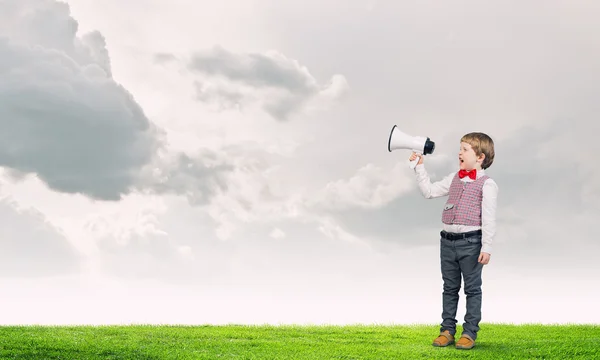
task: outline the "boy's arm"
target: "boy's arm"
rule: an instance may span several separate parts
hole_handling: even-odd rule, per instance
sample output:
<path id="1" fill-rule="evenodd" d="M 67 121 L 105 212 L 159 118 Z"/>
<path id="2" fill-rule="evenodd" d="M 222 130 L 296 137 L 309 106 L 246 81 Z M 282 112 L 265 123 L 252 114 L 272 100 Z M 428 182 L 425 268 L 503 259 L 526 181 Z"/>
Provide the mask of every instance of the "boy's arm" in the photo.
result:
<path id="1" fill-rule="evenodd" d="M 414 170 L 416 175 L 418 186 L 423 196 L 427 199 L 435 198 L 448 195 L 450 186 L 455 173 L 451 173 L 441 180 L 436 182 L 432 183 L 428 174 L 425 169 L 424 164 L 418 164 Z"/>
<path id="2" fill-rule="evenodd" d="M 485 252 L 491 255 L 492 249 L 492 244 L 496 231 L 496 217 L 497 195 L 499 190 L 497 184 L 491 179 L 487 179 L 483 186 L 482 211 L 482 247 L 481 252 Z"/>

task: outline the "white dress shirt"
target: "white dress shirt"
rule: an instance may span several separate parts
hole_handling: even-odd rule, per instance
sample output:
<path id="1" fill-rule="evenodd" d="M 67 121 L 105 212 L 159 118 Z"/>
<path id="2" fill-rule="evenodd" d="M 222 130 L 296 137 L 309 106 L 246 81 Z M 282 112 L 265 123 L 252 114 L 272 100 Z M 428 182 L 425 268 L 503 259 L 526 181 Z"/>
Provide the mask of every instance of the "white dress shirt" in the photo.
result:
<path id="1" fill-rule="evenodd" d="M 482 226 L 473 226 L 453 224 L 443 224 L 443 229 L 448 232 L 459 233 L 482 229 L 482 247 L 481 251 L 491 254 L 492 250 L 492 242 L 496 232 L 496 212 L 498 188 L 497 184 L 489 177 L 485 182 L 482 189 L 483 194 L 482 203 Z M 423 164 L 418 164 L 414 170 L 417 178 L 418 186 L 423 196 L 427 199 L 435 198 L 449 195 L 450 186 L 453 179 L 457 172 L 451 173 L 439 181 L 432 183 L 428 174 Z M 477 170 L 477 179 L 485 175 L 485 170 Z M 459 180 L 469 182 L 474 181 L 467 176 Z"/>

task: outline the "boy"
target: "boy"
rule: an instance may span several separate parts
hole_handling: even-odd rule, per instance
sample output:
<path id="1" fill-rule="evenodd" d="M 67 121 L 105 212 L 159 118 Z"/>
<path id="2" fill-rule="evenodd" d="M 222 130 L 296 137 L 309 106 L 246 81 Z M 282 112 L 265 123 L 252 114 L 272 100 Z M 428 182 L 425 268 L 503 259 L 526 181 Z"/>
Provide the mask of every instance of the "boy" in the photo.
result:
<path id="1" fill-rule="evenodd" d="M 457 349 L 471 349 L 475 344 L 481 318 L 482 286 L 481 276 L 483 265 L 488 264 L 492 249 L 491 244 L 495 235 L 498 186 L 484 171 L 493 163 L 495 154 L 493 140 L 485 133 L 473 132 L 463 136 L 460 141 L 460 149 L 458 155 L 459 171 L 451 173 L 440 181 L 432 183 L 424 167 L 422 155 L 414 169 L 420 191 L 426 199 L 448 196 L 442 215 L 443 228 L 440 241 L 441 270 L 443 282 L 443 307 L 440 334 L 433 342 L 433 346 L 447 346 L 454 343 L 456 330 L 456 315 L 462 276 L 464 280 L 464 291 L 466 295 L 466 311 L 461 338 L 456 344 Z M 413 152 L 408 160 L 415 160 L 417 155 Z"/>

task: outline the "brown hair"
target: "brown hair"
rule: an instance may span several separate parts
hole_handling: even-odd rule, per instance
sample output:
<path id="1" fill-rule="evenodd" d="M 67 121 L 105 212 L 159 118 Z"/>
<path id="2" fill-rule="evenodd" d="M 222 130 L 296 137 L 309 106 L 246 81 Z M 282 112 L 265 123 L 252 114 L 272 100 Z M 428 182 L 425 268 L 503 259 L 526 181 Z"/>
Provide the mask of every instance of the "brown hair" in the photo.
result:
<path id="1" fill-rule="evenodd" d="M 473 132 L 466 134 L 462 137 L 460 142 L 465 142 L 470 144 L 475 153 L 479 157 L 483 153 L 485 157 L 482 163 L 482 169 L 486 169 L 490 167 L 494 160 L 495 155 L 494 146 L 494 142 L 487 134 L 479 132 Z"/>

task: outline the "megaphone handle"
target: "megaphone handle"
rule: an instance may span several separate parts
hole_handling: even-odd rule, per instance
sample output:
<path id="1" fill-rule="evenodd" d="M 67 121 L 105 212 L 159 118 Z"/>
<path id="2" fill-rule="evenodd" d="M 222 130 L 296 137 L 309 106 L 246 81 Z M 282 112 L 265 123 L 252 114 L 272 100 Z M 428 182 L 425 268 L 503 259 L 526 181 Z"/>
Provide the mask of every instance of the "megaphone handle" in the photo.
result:
<path id="1" fill-rule="evenodd" d="M 415 168 L 422 155 L 418 153 L 417 154 L 416 153 L 417 157 L 415 160 L 411 161 L 410 162 L 410 168 L 413 169 Z"/>

